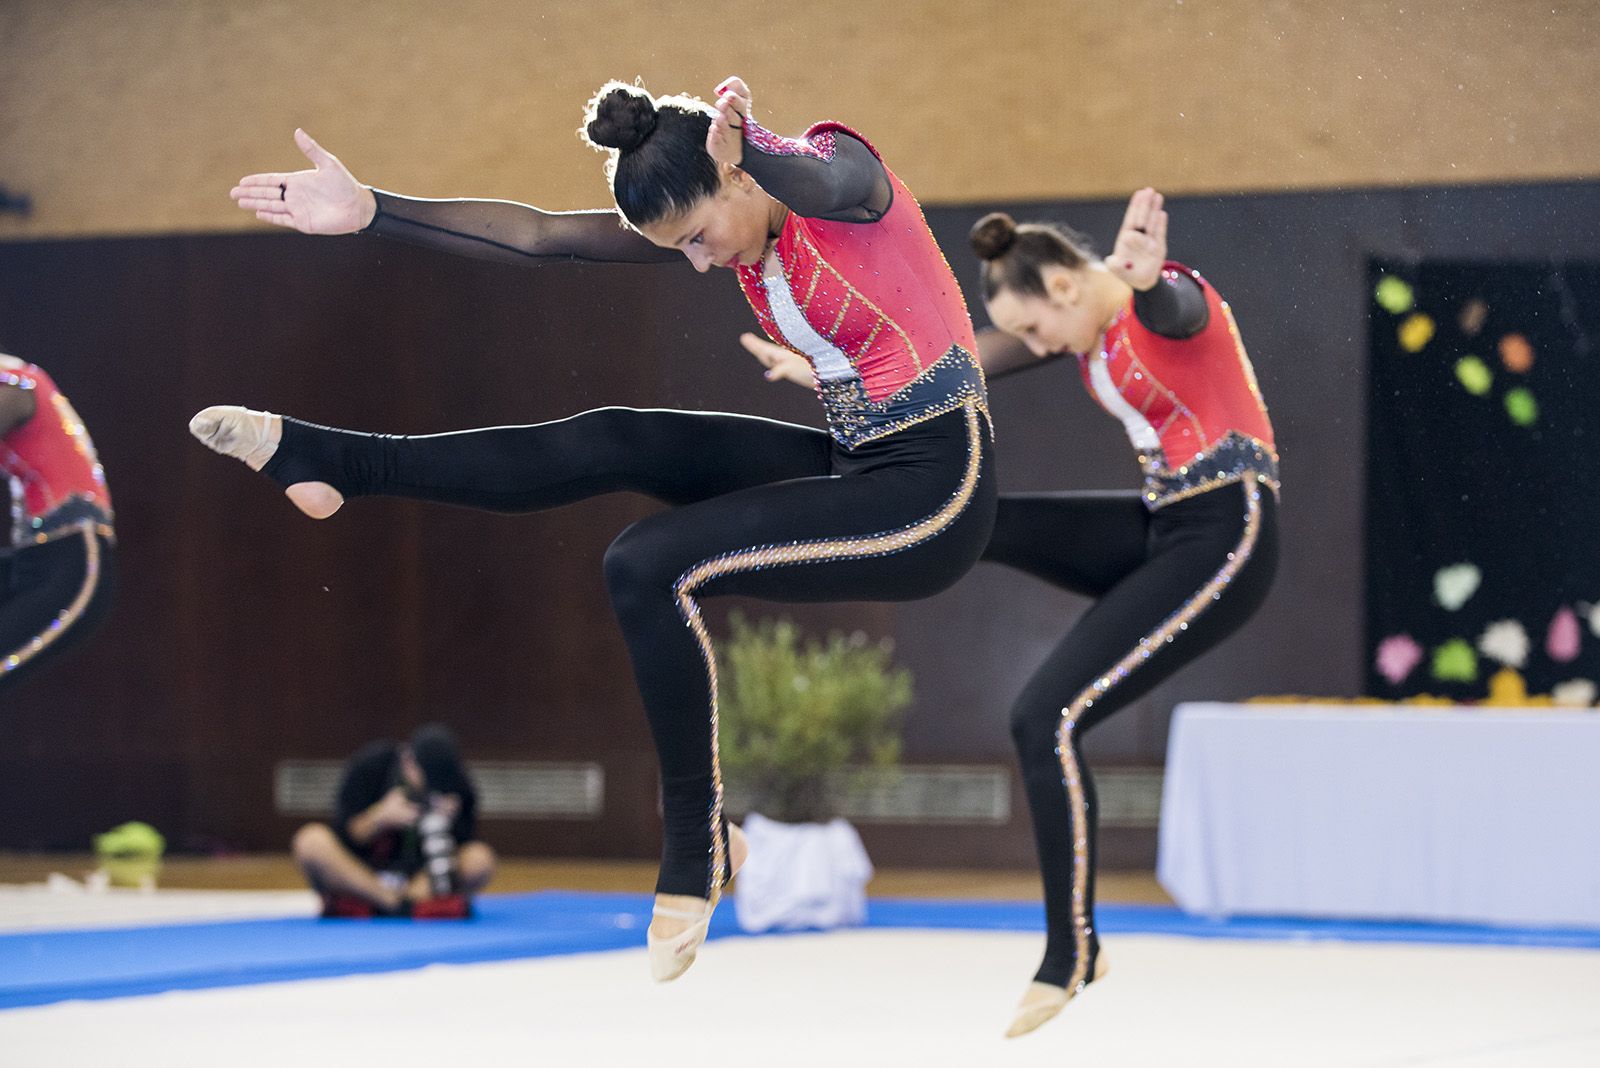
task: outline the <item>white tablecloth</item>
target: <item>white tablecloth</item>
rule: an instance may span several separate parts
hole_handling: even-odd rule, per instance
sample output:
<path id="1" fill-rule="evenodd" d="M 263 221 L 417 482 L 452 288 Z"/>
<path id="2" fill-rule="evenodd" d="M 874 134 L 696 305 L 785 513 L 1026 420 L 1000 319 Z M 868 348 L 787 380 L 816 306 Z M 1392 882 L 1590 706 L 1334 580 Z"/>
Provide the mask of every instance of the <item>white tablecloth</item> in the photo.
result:
<path id="1" fill-rule="evenodd" d="M 1158 878 L 1181 908 L 1201 914 L 1263 914 L 1600 927 L 1600 711 L 1186 704 L 1174 712 L 1161 811 Z"/>

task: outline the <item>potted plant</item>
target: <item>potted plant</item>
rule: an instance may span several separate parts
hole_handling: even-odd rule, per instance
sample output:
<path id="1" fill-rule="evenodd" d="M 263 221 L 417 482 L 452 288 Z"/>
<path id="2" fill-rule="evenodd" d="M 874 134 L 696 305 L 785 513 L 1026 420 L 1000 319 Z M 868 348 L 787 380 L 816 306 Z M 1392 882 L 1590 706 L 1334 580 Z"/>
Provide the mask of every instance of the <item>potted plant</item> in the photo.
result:
<path id="1" fill-rule="evenodd" d="M 822 640 L 803 638 L 797 625 L 785 619 L 749 622 L 736 611 L 718 657 L 721 759 L 732 811 L 748 812 L 744 825 L 752 851 L 739 877 L 734 907 L 744 930 L 819 928 L 862 922 L 865 917 L 865 887 L 873 872 L 857 832 L 838 813 L 839 798 L 891 772 L 899 760 L 901 715 L 913 696 L 910 671 L 892 664 L 892 642 L 833 632 Z"/>

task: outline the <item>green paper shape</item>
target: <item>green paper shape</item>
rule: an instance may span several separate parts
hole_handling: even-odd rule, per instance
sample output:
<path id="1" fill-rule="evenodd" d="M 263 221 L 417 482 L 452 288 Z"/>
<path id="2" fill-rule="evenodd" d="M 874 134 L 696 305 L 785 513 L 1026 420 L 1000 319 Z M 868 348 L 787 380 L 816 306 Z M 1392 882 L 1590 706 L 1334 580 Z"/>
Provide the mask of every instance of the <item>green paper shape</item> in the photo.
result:
<path id="1" fill-rule="evenodd" d="M 1439 681 L 1470 683 L 1476 681 L 1478 668 L 1476 653 L 1471 644 L 1464 639 L 1455 638 L 1434 649 L 1432 663 L 1432 676 Z"/>
<path id="2" fill-rule="evenodd" d="M 1536 400 L 1531 391 L 1524 387 L 1519 387 L 1508 391 L 1505 397 L 1505 404 L 1508 414 L 1513 422 L 1520 426 L 1527 427 L 1532 426 L 1538 419 L 1538 408 Z"/>
<path id="3" fill-rule="evenodd" d="M 120 825 L 105 833 L 94 836 L 95 852 L 103 858 L 112 857 L 138 857 L 159 858 L 164 851 L 165 841 L 162 835 L 149 824 L 137 821 L 132 821 Z"/>
<path id="4" fill-rule="evenodd" d="M 1376 302 L 1388 312 L 1398 315 L 1411 309 L 1414 304 L 1414 294 L 1411 286 L 1401 279 L 1391 275 L 1384 275 L 1376 285 L 1374 294 Z"/>
<path id="5" fill-rule="evenodd" d="M 1454 368 L 1457 379 L 1468 392 L 1476 396 L 1481 396 L 1487 393 L 1492 385 L 1493 373 L 1486 363 L 1476 355 L 1469 355 L 1457 361 Z"/>

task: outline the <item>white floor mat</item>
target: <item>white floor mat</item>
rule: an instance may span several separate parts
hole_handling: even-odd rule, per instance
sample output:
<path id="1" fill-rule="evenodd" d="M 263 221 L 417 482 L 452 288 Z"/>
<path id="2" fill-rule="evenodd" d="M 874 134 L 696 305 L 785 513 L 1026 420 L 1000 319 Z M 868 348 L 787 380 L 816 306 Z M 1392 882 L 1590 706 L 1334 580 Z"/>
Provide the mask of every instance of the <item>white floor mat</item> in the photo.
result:
<path id="1" fill-rule="evenodd" d="M 1558 1068 L 1600 1066 L 1600 951 L 1335 943 L 1265 943 L 1128 935 L 1106 939 L 1111 973 L 1037 1033 L 1011 1042 L 1000 1037 L 1042 947 L 1038 935 L 975 932 L 855 931 L 838 934 L 714 941 L 684 979 L 662 987 L 649 982 L 642 950 L 160 995 L 0 1011 L 0 1063 L 9 1068 L 53 1066 L 350 1066 L 528 1065 L 543 1068 L 722 1064 L 768 1066 L 1165 1066 Z"/>

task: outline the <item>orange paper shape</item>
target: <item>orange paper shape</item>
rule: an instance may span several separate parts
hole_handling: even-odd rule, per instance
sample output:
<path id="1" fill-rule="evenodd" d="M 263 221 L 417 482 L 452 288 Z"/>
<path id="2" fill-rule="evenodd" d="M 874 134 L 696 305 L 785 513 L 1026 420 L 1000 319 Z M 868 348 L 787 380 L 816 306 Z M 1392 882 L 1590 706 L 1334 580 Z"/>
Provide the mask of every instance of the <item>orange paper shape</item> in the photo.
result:
<path id="1" fill-rule="evenodd" d="M 1523 335 L 1514 333 L 1503 336 L 1499 343 L 1499 352 L 1502 362 L 1507 369 L 1515 373 L 1524 374 L 1531 370 L 1534 363 L 1534 349 Z"/>

